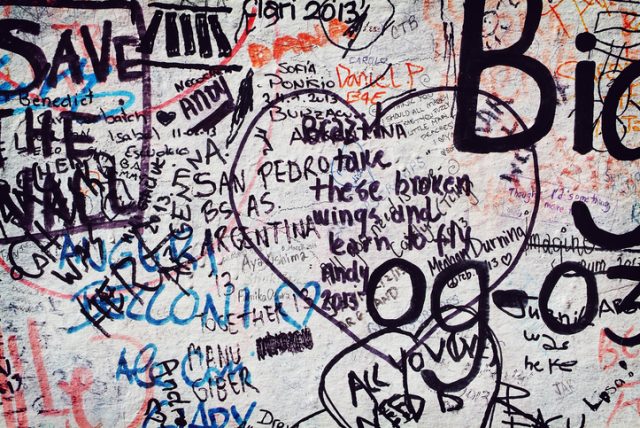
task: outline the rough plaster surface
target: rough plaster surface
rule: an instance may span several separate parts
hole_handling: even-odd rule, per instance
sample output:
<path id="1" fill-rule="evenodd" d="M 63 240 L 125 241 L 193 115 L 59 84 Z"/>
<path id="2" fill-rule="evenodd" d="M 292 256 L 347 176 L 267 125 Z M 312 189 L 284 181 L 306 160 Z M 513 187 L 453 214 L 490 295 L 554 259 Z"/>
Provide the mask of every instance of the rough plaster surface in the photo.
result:
<path id="1" fill-rule="evenodd" d="M 137 3 L 133 1 L 4 1 L 0 14 L 0 425 L 8 427 L 503 427 L 631 427 L 640 425 L 638 286 L 640 279 L 639 121 L 637 92 L 639 4 L 634 1 L 586 0 L 411 1 L 389 0 L 210 0 Z"/>

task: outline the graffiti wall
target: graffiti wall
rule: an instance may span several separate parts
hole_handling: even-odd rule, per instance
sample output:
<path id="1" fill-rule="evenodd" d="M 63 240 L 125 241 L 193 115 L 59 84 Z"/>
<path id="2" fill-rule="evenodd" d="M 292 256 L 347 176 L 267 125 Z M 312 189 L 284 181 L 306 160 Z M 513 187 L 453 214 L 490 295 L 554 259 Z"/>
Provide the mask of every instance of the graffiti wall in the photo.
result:
<path id="1" fill-rule="evenodd" d="M 0 0 L 0 427 L 381 428 L 420 427 L 640 427 L 640 116 L 640 1 L 624 0 Z"/>

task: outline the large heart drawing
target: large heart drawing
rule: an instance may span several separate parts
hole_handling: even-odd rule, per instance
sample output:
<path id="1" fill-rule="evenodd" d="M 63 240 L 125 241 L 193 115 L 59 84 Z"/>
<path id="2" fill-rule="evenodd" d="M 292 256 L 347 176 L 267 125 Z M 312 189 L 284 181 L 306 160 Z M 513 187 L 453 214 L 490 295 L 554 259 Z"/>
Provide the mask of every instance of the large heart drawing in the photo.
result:
<path id="1" fill-rule="evenodd" d="M 535 221 L 540 199 L 537 156 L 534 148 L 505 153 L 475 154 L 457 152 L 452 145 L 454 87 L 438 87 L 408 93 L 383 106 L 378 105 L 374 119 L 370 120 L 333 92 L 322 89 L 308 89 L 291 92 L 266 105 L 253 119 L 239 144 L 231 170 L 232 177 L 244 173 L 250 186 L 240 195 L 230 189 L 229 198 L 239 228 L 263 262 L 302 298 L 301 285 L 314 280 L 334 292 L 356 292 L 361 290 L 371 271 L 390 258 L 401 257 L 420 267 L 429 285 L 438 272 L 459 261 L 471 259 L 485 261 L 491 270 L 490 290 L 497 287 L 515 267 L 521 257 Z M 377 286 L 380 297 L 386 292 L 397 298 L 376 298 L 384 317 L 394 317 L 410 299 L 411 288 L 402 272 L 389 272 Z M 525 124 L 510 106 L 491 94 L 480 91 L 483 98 L 491 102 L 495 123 L 486 126 L 487 135 L 494 136 L 525 129 Z M 273 263 L 264 253 L 275 246 L 283 251 L 312 244 L 315 253 L 327 256 L 313 270 L 301 269 L 297 263 Z M 349 325 L 340 319 L 341 305 L 328 305 L 324 298 L 313 309 L 357 342 L 367 335 L 367 323 Z M 407 140 L 424 140 L 423 152 L 417 153 L 402 148 Z M 257 210 L 238 201 L 266 201 L 270 209 Z M 462 293 L 452 303 L 462 305 L 475 303 Z M 430 316 L 427 304 L 424 312 L 413 328 Z M 463 274 L 455 278 L 451 287 L 469 278 Z M 351 302 L 342 305 L 354 309 L 363 303 Z"/>
<path id="2" fill-rule="evenodd" d="M 446 352 L 440 352 L 433 358 L 432 346 L 437 352 L 439 340 L 443 343 L 447 334 L 441 331 L 424 344 L 416 348 L 417 342 L 413 335 L 396 329 L 385 329 L 345 349 L 329 361 L 322 374 L 319 389 L 319 396 L 323 404 L 340 427 L 378 426 L 391 428 L 397 426 L 409 427 L 440 426 L 457 426 L 471 426 L 471 421 L 484 424 L 492 415 L 493 403 L 499 389 L 501 370 L 499 358 L 500 351 L 495 337 L 490 337 L 477 375 L 472 382 L 472 395 L 464 391 L 448 392 L 439 392 L 427 387 L 421 376 L 421 372 L 427 370 L 437 371 L 444 378 L 460 379 L 469 369 L 464 367 L 457 373 L 453 373 L 449 366 L 459 366 L 466 363 L 453 361 Z M 380 350 L 387 358 L 381 358 L 368 351 L 368 347 Z M 436 408 L 440 414 L 433 413 Z"/>

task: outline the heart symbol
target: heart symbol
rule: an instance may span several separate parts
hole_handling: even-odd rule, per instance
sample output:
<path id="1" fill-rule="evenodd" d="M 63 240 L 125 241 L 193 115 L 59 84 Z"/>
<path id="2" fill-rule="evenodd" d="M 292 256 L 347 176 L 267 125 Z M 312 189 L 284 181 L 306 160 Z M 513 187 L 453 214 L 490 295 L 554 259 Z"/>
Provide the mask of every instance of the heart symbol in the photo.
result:
<path id="1" fill-rule="evenodd" d="M 402 251 L 401 257 L 420 267 L 429 282 L 442 267 L 444 256 L 424 257 L 425 252 L 436 251 L 437 242 L 444 243 L 444 254 L 451 258 L 462 247 L 449 244 L 466 240 L 468 254 L 481 261 L 490 259 L 500 241 L 502 254 L 507 253 L 508 267 L 493 270 L 490 289 L 497 287 L 508 275 L 520 259 L 536 217 L 540 191 L 530 203 L 514 197 L 500 185 L 512 187 L 513 163 L 521 159 L 533 159 L 532 163 L 518 163 L 520 185 L 539 189 L 538 162 L 533 148 L 523 152 L 476 154 L 447 150 L 443 156 L 437 141 L 448 143 L 449 134 L 435 138 L 438 129 L 453 130 L 453 118 L 449 113 L 456 91 L 455 87 L 436 87 L 406 94 L 378 107 L 372 121 L 334 92 L 322 89 L 306 89 L 290 92 L 264 106 L 251 121 L 239 143 L 230 171 L 231 176 L 254 175 L 258 180 L 242 194 L 229 188 L 229 200 L 237 224 L 252 249 L 283 283 L 276 294 L 288 286 L 302 298 L 302 285 L 321 279 L 331 286 L 334 295 L 351 292 L 369 279 L 368 267 L 380 265 Z M 321 255 L 323 262 L 314 264 L 311 270 L 301 269 L 299 263 L 277 263 L 265 253 L 286 236 L 286 242 L 297 251 L 313 246 L 313 252 Z M 314 310 L 356 341 L 367 335 L 367 322 L 356 324 L 355 331 L 315 304 L 318 300 L 319 284 L 314 299 Z M 425 190 L 461 179 L 471 180 L 473 195 L 458 189 L 455 200 L 435 207 L 443 189 Z M 515 121 L 523 130 L 526 125 L 508 105 L 492 94 L 481 92 L 491 103 L 500 105 L 509 121 L 505 129 L 512 129 Z M 274 209 L 246 216 L 246 200 L 265 198 L 274 202 Z M 343 198 L 329 197 L 330 189 L 343 189 L 349 182 L 354 190 Z M 325 117 L 300 112 L 319 110 L 318 99 L 327 100 Z M 302 325 L 283 310 L 283 317 L 294 327 L 301 329 L 310 315 L 310 311 Z M 398 287 L 399 298 L 409 300 L 412 287 Z M 480 131 L 495 136 L 501 126 L 494 124 Z M 403 118 L 414 113 L 420 103 L 422 116 L 408 121 Z M 527 219 L 509 214 L 526 209 L 532 212 Z M 397 220 L 399 207 L 405 208 L 404 220 Z M 436 113 L 440 117 L 437 128 L 430 122 Z M 411 206 L 413 221 L 407 220 L 409 210 Z M 374 241 L 374 234 L 388 239 Z M 473 297 L 461 295 L 465 303 Z M 371 240 L 367 243 L 358 239 L 363 236 Z M 369 185 L 378 181 L 377 191 Z M 495 230 L 500 230 L 502 236 L 496 237 Z M 357 306 L 348 302 L 341 307 Z M 491 165 L 489 171 L 481 165 Z M 397 176 L 404 180 L 400 185 Z"/>
<path id="2" fill-rule="evenodd" d="M 510 253 L 504 254 L 506 255 L 501 256 L 501 261 L 505 266 L 509 266 L 511 264 L 512 260 L 512 254 Z"/>
<path id="3" fill-rule="evenodd" d="M 300 330 L 306 326 L 311 316 L 314 311 L 314 307 L 320 299 L 321 290 L 320 285 L 316 282 L 312 281 L 305 284 L 301 291 L 308 296 L 308 292 L 304 292 L 310 288 L 314 288 L 314 295 L 312 303 L 311 303 L 304 319 L 300 325 L 284 308 L 284 305 L 281 303 L 280 294 L 284 288 L 290 287 L 287 283 L 282 283 L 275 293 L 275 300 L 276 307 L 279 307 L 279 312 L 283 319 L 298 330 Z"/>
<path id="4" fill-rule="evenodd" d="M 174 121 L 176 117 L 176 113 L 174 112 L 166 112 L 161 110 L 156 113 L 156 117 L 159 122 L 164 126 L 166 127 L 167 126 Z"/>

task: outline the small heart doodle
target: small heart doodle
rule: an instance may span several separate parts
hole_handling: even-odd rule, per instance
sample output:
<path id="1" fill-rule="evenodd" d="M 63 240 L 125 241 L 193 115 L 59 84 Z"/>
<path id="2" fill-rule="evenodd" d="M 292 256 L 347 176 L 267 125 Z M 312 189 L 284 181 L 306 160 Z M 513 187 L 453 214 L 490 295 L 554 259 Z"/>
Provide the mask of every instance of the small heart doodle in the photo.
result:
<path id="1" fill-rule="evenodd" d="M 176 113 L 174 112 L 166 112 L 161 110 L 156 113 L 156 117 L 159 122 L 165 127 L 172 123 L 175 119 L 176 117 Z"/>

